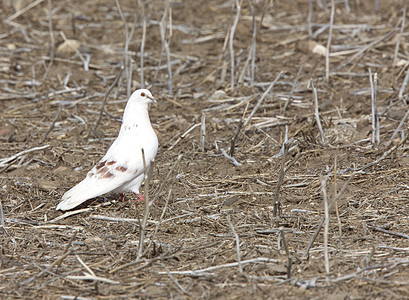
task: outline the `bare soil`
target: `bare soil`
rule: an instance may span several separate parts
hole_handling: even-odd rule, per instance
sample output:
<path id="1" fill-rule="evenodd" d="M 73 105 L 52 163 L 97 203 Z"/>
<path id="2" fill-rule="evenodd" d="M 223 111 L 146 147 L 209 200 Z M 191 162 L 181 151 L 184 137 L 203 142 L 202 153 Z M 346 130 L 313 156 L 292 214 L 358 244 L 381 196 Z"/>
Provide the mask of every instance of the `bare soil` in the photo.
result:
<path id="1" fill-rule="evenodd" d="M 390 139 L 407 112 L 408 88 L 404 85 L 409 63 L 408 11 L 403 15 L 405 0 L 375 1 L 349 1 L 350 11 L 342 1 L 336 1 L 330 53 L 329 77 L 326 81 L 326 57 L 312 51 L 315 44 L 327 47 L 332 1 L 312 1 L 311 26 L 308 26 L 309 1 L 243 1 L 233 40 L 234 82 L 232 87 L 231 57 L 229 37 L 237 12 L 236 1 L 173 1 L 164 19 L 165 1 L 146 1 L 143 9 L 138 1 L 119 0 L 121 14 L 115 1 L 6 1 L 0 3 L 0 193 L 1 205 L 0 298 L 5 299 L 108 299 L 131 298 L 182 299 L 409 299 L 409 212 L 407 120 L 394 139 Z M 149 214 L 141 258 L 137 258 L 144 204 L 136 201 L 117 201 L 117 195 L 110 195 L 91 201 L 70 215 L 54 210 L 64 192 L 80 181 L 106 151 L 118 132 L 127 96 L 127 84 L 130 79 L 130 92 L 141 87 L 141 55 L 145 85 L 159 102 L 150 109 L 151 120 L 159 138 L 160 146 L 145 198 L 159 195 Z M 380 143 L 372 144 L 370 70 L 377 75 L 377 109 L 380 120 Z M 242 127 L 234 144 L 235 165 L 221 153 L 230 153 L 231 141 L 240 123 L 246 121 L 280 71 L 280 77 L 247 124 Z M 109 94 L 101 121 L 94 131 L 103 100 L 125 60 L 128 66 Z M 323 142 L 314 112 L 313 85 L 317 90 L 320 117 L 325 138 Z M 328 227 L 323 226 L 312 245 L 308 246 L 325 215 L 324 198 L 330 205 Z M 160 32 L 161 21 L 169 44 L 171 79 L 168 72 L 168 60 Z M 291 149 L 285 157 L 281 151 L 287 131 Z M 284 158 L 287 171 L 276 193 Z M 253 32 L 256 32 L 254 62 L 250 54 Z M 145 48 L 141 54 L 144 18 L 146 22 Z M 205 115 L 205 135 L 200 127 Z M 88 71 L 83 65 L 89 58 Z M 284 111 L 289 96 L 292 101 Z M 278 194 L 279 205 L 273 205 Z"/>

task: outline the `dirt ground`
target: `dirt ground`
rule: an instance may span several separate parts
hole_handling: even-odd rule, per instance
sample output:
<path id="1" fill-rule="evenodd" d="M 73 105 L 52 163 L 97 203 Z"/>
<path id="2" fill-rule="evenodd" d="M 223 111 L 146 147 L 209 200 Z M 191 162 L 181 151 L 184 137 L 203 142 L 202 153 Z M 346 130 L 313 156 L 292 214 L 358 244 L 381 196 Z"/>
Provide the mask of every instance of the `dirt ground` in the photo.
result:
<path id="1" fill-rule="evenodd" d="M 406 142 L 408 101 L 409 24 L 406 0 L 374 1 L 336 1 L 327 79 L 325 50 L 330 36 L 331 1 L 312 1 L 311 15 L 308 0 L 286 1 L 137 1 L 119 0 L 120 10 L 116 1 L 43 1 L 7 0 L 0 3 L 0 187 L 1 205 L 0 298 L 5 299 L 110 299 L 131 298 L 158 299 L 409 299 L 409 185 L 409 150 Z M 142 246 L 140 240 L 145 204 L 133 201 L 117 201 L 118 195 L 103 196 L 67 214 L 54 210 L 64 192 L 79 182 L 106 151 L 118 132 L 128 92 L 142 87 L 141 78 L 159 102 L 149 110 L 160 144 L 145 197 L 157 198 L 149 213 Z M 379 122 L 379 143 L 373 141 L 370 72 L 377 75 L 376 99 Z M 320 124 L 315 113 L 313 87 L 317 90 Z M 100 122 L 96 127 L 105 95 L 109 95 Z M 234 163 L 228 157 L 234 136 Z M 124 63 L 124 71 L 115 84 Z M 277 76 L 271 91 L 266 93 Z"/>

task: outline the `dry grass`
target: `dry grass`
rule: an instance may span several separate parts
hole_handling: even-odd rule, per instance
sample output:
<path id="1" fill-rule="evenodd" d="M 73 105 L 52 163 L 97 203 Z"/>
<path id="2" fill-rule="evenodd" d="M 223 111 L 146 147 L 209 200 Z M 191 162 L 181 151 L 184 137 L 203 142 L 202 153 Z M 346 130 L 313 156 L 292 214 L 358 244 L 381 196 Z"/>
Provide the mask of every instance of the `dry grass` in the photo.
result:
<path id="1" fill-rule="evenodd" d="M 403 299 L 408 297 L 409 208 L 407 127 L 408 73 L 409 66 L 407 9 L 403 0 L 385 1 L 273 1 L 149 1 L 135 5 L 135 1 L 3 1 L 0 5 L 0 83 L 0 204 L 1 211 L 0 298 L 86 299 L 125 298 L 208 298 L 212 299 L 287 298 Z M 160 104 L 151 108 L 151 118 L 159 137 L 160 147 L 149 184 L 151 203 L 148 214 L 140 203 L 115 201 L 115 196 L 100 198 L 75 211 L 63 214 L 54 210 L 62 194 L 83 177 L 105 152 L 117 133 L 128 92 L 142 86 L 150 88 Z M 331 5 L 336 4 L 330 38 Z M 372 121 L 378 119 L 373 128 L 378 131 L 372 144 Z M 377 82 L 370 82 L 369 69 L 377 76 Z"/>

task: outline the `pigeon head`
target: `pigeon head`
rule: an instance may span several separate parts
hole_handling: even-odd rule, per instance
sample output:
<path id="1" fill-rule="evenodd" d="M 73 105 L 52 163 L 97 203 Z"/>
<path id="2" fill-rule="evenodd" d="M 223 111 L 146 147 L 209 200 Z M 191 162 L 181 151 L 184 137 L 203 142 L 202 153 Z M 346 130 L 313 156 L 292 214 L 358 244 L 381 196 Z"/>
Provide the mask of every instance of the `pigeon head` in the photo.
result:
<path id="1" fill-rule="evenodd" d="M 156 101 L 153 97 L 150 91 L 146 89 L 138 89 L 140 90 L 136 90 L 131 96 L 130 101 L 143 104 L 141 103 L 147 104 L 152 103 L 156 103 Z"/>
<path id="2" fill-rule="evenodd" d="M 134 124 L 139 122 L 142 120 L 147 120 L 147 124 L 151 125 L 150 124 L 148 112 L 148 105 L 151 103 L 156 103 L 156 101 L 153 97 L 150 91 L 146 89 L 141 89 L 134 91 L 128 101 L 124 111 L 123 119 L 123 123 L 130 124 Z"/>

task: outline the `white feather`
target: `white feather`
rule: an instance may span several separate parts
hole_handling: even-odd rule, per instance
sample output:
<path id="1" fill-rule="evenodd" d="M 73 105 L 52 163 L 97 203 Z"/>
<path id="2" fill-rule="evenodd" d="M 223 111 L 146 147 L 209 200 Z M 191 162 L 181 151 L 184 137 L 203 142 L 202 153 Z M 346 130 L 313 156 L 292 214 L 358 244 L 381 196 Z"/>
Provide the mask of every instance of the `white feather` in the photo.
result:
<path id="1" fill-rule="evenodd" d="M 148 103 L 155 102 L 149 90 L 142 89 L 134 92 L 128 101 L 124 111 L 123 122 L 118 136 L 109 149 L 106 154 L 88 173 L 85 179 L 64 194 L 61 201 L 56 208 L 58 210 L 69 210 L 74 208 L 87 200 L 112 192 L 133 192 L 139 194 L 139 190 L 144 178 L 144 169 L 141 149 L 144 149 L 145 159 L 147 168 L 149 168 L 150 162 L 154 160 L 158 147 L 158 140 L 149 120 L 148 109 Z"/>

